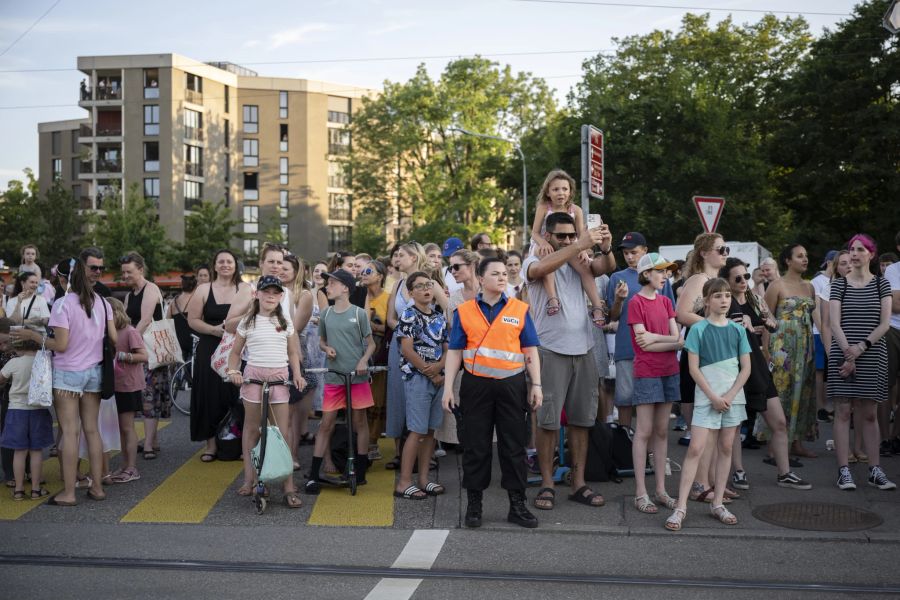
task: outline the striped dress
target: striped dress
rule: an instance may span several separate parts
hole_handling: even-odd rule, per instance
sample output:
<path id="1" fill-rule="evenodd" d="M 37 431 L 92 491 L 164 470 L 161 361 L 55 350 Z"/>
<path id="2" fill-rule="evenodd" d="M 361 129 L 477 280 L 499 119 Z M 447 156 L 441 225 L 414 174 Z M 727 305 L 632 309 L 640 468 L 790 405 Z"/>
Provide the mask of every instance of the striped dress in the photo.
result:
<path id="1" fill-rule="evenodd" d="M 837 341 L 833 338 L 829 357 L 829 375 L 827 385 L 828 398 L 852 398 L 873 400 L 880 402 L 888 399 L 888 358 L 886 341 L 883 336 L 878 342 L 856 359 L 856 372 L 850 379 L 843 379 L 837 374 L 843 361 L 843 353 L 839 348 Z M 841 303 L 841 327 L 849 345 L 859 344 L 879 325 L 881 316 L 881 298 L 891 297 L 890 285 L 887 280 L 881 277 L 873 277 L 864 287 L 858 288 L 848 285 L 846 278 L 836 278 L 831 285 L 830 301 L 837 301 Z"/>

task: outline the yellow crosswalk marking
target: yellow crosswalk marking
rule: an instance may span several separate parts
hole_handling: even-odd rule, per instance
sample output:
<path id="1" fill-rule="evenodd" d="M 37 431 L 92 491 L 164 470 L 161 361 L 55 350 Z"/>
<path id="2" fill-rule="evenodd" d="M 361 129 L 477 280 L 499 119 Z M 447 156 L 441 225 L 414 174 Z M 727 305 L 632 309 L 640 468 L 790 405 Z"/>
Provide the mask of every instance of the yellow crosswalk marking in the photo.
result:
<path id="1" fill-rule="evenodd" d="M 13 501 L 11 492 L 7 494 L 0 493 L 0 521 L 7 520 L 14 520 L 19 518 L 35 508 L 63 489 L 62 480 L 59 467 L 59 462 L 56 458 L 44 459 L 43 466 L 43 479 L 48 483 L 44 486 L 51 494 L 40 500 Z M 135 429 L 139 440 L 144 440 L 144 429 L 142 420 L 136 420 Z M 159 421 L 158 429 L 161 430 L 170 425 L 171 421 Z M 26 483 L 26 497 L 30 498 L 30 487 Z M 113 456 L 119 453 L 114 451 Z M 82 469 L 86 463 L 83 463 Z"/>
<path id="2" fill-rule="evenodd" d="M 348 488 L 335 488 L 325 485 L 316 500 L 308 522 L 312 525 L 370 527 L 389 527 L 393 525 L 394 517 L 394 501 L 393 492 L 395 484 L 395 471 L 385 469 L 382 461 L 378 461 L 367 473 L 367 484 L 358 488 L 357 496 L 351 496 Z M 382 437 L 379 441 L 380 452 L 386 457 L 394 455 L 394 440 Z"/>
<path id="3" fill-rule="evenodd" d="M 214 461 L 210 463 L 200 462 L 200 456 L 206 449 L 201 449 L 122 518 L 121 522 L 201 523 L 232 483 L 242 469 L 242 461 Z"/>

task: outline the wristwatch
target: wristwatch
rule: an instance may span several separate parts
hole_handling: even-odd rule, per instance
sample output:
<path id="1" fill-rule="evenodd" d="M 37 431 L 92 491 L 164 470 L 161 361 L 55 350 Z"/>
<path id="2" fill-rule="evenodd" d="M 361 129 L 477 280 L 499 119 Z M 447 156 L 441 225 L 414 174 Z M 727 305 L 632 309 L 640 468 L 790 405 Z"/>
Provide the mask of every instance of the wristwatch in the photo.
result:
<path id="1" fill-rule="evenodd" d="M 604 250 L 602 248 L 598 249 L 598 251 L 601 255 L 606 256 L 610 254 L 612 250 L 611 246 L 610 249 Z"/>

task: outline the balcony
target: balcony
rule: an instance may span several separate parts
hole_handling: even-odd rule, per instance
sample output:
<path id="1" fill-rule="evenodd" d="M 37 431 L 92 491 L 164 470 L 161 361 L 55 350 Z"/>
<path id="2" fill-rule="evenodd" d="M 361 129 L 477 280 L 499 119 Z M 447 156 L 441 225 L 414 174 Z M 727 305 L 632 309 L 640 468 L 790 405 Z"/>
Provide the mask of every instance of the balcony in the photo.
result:
<path id="1" fill-rule="evenodd" d="M 328 150 L 329 154 L 334 155 L 342 155 L 349 154 L 350 150 L 350 145 L 329 143 Z"/>
<path id="2" fill-rule="evenodd" d="M 202 199 L 198 198 L 185 198 L 185 210 L 191 211 L 199 208 L 202 203 Z"/>
<path id="3" fill-rule="evenodd" d="M 92 198 L 89 196 L 80 196 L 77 200 L 79 209 L 84 210 L 91 210 L 94 208 Z"/>
<path id="4" fill-rule="evenodd" d="M 202 92 L 195 90 L 189 89 L 185 89 L 185 100 L 192 103 L 197 104 L 202 104 L 203 100 L 203 96 Z"/>
<path id="5" fill-rule="evenodd" d="M 122 136 L 122 129 L 121 125 L 111 126 L 102 126 L 98 125 L 96 133 L 96 137 L 115 137 Z"/>
<path id="6" fill-rule="evenodd" d="M 192 140 L 201 141 L 204 139 L 203 128 L 185 127 L 184 138 Z"/>
<path id="7" fill-rule="evenodd" d="M 116 159 L 99 159 L 97 162 L 97 173 L 121 173 L 122 168 L 120 160 Z"/>
<path id="8" fill-rule="evenodd" d="M 93 129 L 91 124 L 81 124 L 79 128 L 79 138 L 91 138 L 94 136 Z"/>
<path id="9" fill-rule="evenodd" d="M 194 163 L 185 163 L 185 174 L 188 175 L 198 177 L 203 177 L 203 165 Z"/>
<path id="10" fill-rule="evenodd" d="M 144 87 L 143 95 L 144 99 L 159 99 L 159 88 L 156 86 Z"/>
<path id="11" fill-rule="evenodd" d="M 79 171 L 80 174 L 93 174 L 94 170 L 93 161 L 86 161 L 84 162 L 80 162 Z"/>
<path id="12" fill-rule="evenodd" d="M 255 201 L 259 199 L 259 194 L 258 189 L 244 189 L 243 194 L 243 200 Z"/>

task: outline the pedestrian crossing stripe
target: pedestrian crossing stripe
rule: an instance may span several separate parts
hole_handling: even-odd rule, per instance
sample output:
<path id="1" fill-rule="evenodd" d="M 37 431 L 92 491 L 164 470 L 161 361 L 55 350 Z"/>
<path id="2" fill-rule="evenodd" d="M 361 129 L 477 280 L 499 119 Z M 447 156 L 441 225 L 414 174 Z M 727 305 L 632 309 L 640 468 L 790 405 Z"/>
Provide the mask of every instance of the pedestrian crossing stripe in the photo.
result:
<path id="1" fill-rule="evenodd" d="M 59 460 L 52 458 L 45 458 L 43 462 L 43 478 L 46 482 L 45 487 L 51 494 L 39 500 L 14 501 L 12 497 L 12 490 L 7 494 L 0 493 L 0 521 L 17 520 L 32 510 L 40 506 L 55 494 L 61 491 L 63 486 L 60 470 Z M 135 420 L 135 430 L 139 440 L 144 440 L 144 426 L 142 421 Z M 158 425 L 158 431 L 162 430 L 172 423 L 168 420 L 161 420 Z M 25 487 L 26 493 L 26 498 L 30 498 L 30 486 L 26 483 Z M 114 457 L 119 452 L 112 452 Z"/>
<path id="2" fill-rule="evenodd" d="M 323 484 L 307 523 L 311 525 L 353 527 L 391 527 L 394 521 L 394 502 L 395 472 L 384 468 L 383 462 L 375 462 L 366 473 L 367 485 L 358 487 L 357 496 L 351 496 L 347 487 L 337 488 Z M 380 438 L 379 447 L 383 456 L 392 456 L 395 451 L 394 440 L 390 438 Z"/>

